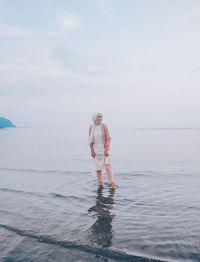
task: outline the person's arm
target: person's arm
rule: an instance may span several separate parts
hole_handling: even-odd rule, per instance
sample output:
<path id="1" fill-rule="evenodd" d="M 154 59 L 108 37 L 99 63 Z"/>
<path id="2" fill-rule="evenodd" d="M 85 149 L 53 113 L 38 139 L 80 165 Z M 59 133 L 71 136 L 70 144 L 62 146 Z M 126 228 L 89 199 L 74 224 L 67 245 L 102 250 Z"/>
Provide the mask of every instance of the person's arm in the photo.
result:
<path id="1" fill-rule="evenodd" d="M 89 137 L 90 137 L 92 125 L 91 127 L 90 125 L 89 130 Z M 92 150 L 93 146 L 93 143 L 90 143 L 90 147 Z"/>
<path id="2" fill-rule="evenodd" d="M 108 152 L 111 139 L 108 128 L 105 124 L 105 141 L 106 139 L 105 143 L 104 150 L 105 155 L 108 155 Z"/>
<path id="3" fill-rule="evenodd" d="M 93 143 L 90 143 L 91 154 L 93 158 L 95 155 L 95 153 L 93 147 Z M 90 135 L 92 126 L 90 126 L 89 131 L 89 137 Z"/>

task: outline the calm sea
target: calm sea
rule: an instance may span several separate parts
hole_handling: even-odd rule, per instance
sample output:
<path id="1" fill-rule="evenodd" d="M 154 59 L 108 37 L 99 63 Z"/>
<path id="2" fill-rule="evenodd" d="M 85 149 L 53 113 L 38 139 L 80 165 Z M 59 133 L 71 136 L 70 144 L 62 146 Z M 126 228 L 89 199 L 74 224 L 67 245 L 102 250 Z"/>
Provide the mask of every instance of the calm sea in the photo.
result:
<path id="1" fill-rule="evenodd" d="M 82 129 L 70 130 L 66 128 L 11 128 L 0 130 L 0 261 L 15 262 L 20 261 L 47 262 L 54 261 L 58 262 L 69 261 L 134 261 L 138 262 L 163 261 L 200 262 L 200 129 L 148 129 L 110 128 L 111 138 L 111 157 L 116 186 L 116 190 L 111 190 L 106 174 L 103 175 L 104 185 L 103 189 L 98 189 L 96 177 L 91 174 L 93 160 L 90 156 L 88 141 L 88 126 Z"/>

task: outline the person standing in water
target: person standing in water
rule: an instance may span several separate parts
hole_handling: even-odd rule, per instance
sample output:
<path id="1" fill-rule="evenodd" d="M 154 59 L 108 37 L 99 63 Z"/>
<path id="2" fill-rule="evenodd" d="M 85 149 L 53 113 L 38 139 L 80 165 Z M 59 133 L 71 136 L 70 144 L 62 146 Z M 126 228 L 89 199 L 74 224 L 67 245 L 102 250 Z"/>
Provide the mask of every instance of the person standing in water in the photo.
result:
<path id="1" fill-rule="evenodd" d="M 111 139 L 111 138 L 109 134 L 108 128 L 106 124 L 102 123 L 102 114 L 100 113 L 94 113 L 92 117 L 93 125 L 92 123 L 89 127 L 89 145 L 91 149 L 91 155 L 94 159 L 94 169 L 96 170 L 98 183 L 99 183 L 99 186 L 103 186 L 102 173 L 106 172 L 110 183 L 112 188 L 115 188 L 113 173 L 112 174 L 111 160 L 109 152 L 109 147 Z"/>

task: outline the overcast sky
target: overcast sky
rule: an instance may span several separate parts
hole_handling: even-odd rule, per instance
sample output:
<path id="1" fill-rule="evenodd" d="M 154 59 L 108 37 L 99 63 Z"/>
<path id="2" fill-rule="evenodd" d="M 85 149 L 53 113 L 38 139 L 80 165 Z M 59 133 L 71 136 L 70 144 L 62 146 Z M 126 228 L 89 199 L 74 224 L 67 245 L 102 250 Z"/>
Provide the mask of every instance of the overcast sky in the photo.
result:
<path id="1" fill-rule="evenodd" d="M 59 126 L 82 126 L 90 124 L 92 114 L 97 111 L 103 113 L 103 122 L 113 126 L 150 127 L 200 127 L 200 0 L 65 0 L 0 0 L 0 115 L 9 118 L 18 126 L 42 127 Z"/>

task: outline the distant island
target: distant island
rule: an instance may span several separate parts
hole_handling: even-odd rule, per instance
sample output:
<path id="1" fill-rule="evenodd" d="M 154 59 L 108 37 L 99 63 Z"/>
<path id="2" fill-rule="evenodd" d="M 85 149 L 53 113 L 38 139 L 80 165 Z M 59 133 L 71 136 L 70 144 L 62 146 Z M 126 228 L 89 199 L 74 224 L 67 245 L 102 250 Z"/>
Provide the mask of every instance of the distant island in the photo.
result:
<path id="1" fill-rule="evenodd" d="M 0 128 L 15 127 L 16 127 L 11 121 L 3 117 L 0 117 Z"/>

